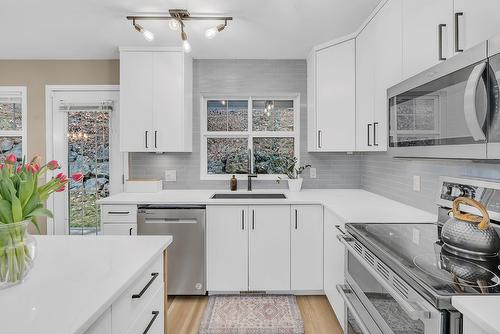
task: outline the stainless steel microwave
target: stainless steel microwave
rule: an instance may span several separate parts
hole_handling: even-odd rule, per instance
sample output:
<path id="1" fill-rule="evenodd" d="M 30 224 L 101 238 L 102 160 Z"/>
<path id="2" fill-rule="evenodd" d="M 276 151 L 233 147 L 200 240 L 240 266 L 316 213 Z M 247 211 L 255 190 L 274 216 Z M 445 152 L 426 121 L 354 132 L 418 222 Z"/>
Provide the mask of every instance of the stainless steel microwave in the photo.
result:
<path id="1" fill-rule="evenodd" d="M 389 127 L 389 152 L 396 157 L 455 158 L 462 159 L 500 159 L 500 94 L 499 89 L 500 81 L 500 36 L 482 43 L 388 89 Z"/>

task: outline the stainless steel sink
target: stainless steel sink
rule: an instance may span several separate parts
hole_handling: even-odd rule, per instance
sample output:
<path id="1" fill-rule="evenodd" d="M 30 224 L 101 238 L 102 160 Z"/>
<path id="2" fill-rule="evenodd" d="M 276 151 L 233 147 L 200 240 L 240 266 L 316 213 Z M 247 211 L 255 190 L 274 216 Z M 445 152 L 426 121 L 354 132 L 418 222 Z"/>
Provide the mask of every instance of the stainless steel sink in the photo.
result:
<path id="1" fill-rule="evenodd" d="M 286 199 L 285 195 L 281 193 L 214 193 L 216 194 L 212 195 L 211 199 Z"/>

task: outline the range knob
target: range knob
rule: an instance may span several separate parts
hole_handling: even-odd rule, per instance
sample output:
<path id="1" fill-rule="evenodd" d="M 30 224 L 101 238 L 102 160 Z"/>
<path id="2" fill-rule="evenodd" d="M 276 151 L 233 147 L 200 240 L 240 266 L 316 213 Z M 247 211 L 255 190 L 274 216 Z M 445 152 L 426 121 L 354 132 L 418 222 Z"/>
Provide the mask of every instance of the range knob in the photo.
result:
<path id="1" fill-rule="evenodd" d="M 465 191 L 462 189 L 458 187 L 452 187 L 451 194 L 454 197 L 461 197 L 465 195 Z"/>

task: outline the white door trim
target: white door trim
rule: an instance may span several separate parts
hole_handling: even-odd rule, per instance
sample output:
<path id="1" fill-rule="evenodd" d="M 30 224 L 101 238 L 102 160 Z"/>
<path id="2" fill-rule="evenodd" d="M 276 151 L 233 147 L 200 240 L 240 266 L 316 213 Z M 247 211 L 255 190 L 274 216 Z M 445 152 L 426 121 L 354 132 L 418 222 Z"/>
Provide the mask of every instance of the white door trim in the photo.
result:
<path id="1" fill-rule="evenodd" d="M 121 86 L 117 85 L 46 85 L 45 92 L 45 100 L 46 98 L 45 108 L 46 144 L 45 162 L 54 159 L 53 124 L 53 100 L 52 98 L 55 93 L 65 92 L 108 91 L 119 92 Z M 47 222 L 47 234 L 52 235 L 55 231 L 54 221 L 48 217 Z M 49 210 L 53 211 L 54 207 L 54 199 L 53 196 L 48 199 L 46 205 Z M 124 169 L 125 179 L 128 179 L 128 164 L 125 164 Z M 53 173 L 49 171 L 46 177 L 49 178 L 53 177 Z M 128 158 L 127 153 L 125 153 L 125 159 L 127 162 Z"/>

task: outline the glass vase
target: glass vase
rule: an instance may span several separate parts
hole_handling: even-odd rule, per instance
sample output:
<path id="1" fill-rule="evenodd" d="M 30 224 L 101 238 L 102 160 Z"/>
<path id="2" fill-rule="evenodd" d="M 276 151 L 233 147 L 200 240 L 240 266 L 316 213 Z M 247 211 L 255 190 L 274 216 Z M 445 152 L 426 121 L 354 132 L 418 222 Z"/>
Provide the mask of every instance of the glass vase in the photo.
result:
<path id="1" fill-rule="evenodd" d="M 23 282 L 26 278 L 28 273 L 33 266 L 36 253 L 36 241 L 28 232 L 27 228 L 30 223 L 30 220 L 11 224 L 4 224 L 0 223 L 0 290 Z"/>

